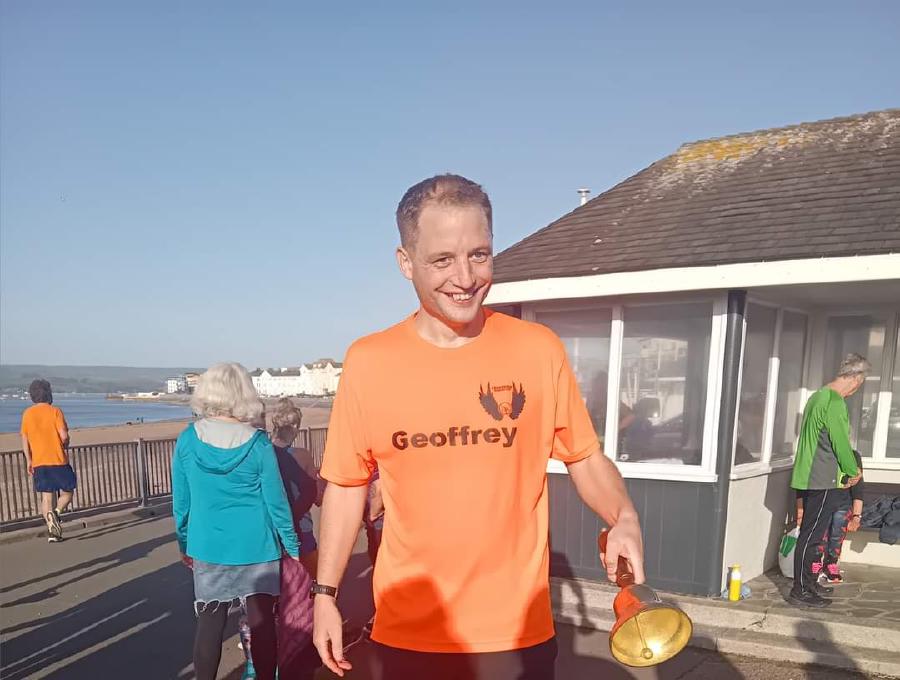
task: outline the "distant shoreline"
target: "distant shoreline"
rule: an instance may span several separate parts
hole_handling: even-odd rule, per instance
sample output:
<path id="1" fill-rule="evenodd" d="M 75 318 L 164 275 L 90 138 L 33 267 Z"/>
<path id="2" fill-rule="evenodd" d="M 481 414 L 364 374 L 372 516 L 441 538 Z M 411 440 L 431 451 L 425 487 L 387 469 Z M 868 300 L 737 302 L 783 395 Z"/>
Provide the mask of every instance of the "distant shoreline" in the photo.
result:
<path id="1" fill-rule="evenodd" d="M 193 419 L 189 418 L 181 418 L 150 422 L 86 427 L 73 429 L 70 432 L 72 446 L 96 445 L 101 444 L 133 441 L 137 439 L 175 439 Z M 330 405 L 326 408 L 315 406 L 301 408 L 303 415 L 303 426 L 315 428 L 327 427 L 331 410 Z M 21 450 L 21 440 L 18 432 L 0 433 L 0 452 Z"/>

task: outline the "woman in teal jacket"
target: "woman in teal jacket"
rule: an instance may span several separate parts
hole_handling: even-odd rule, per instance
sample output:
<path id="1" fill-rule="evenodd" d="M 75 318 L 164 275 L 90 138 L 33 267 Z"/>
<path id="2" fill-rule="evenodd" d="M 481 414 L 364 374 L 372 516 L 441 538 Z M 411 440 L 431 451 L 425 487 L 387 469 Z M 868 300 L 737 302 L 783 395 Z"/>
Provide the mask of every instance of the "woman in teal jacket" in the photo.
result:
<path id="1" fill-rule="evenodd" d="M 274 609 L 280 590 L 280 559 L 283 552 L 299 560 L 298 541 L 274 450 L 266 434 L 249 424 L 259 420 L 264 409 L 246 370 L 240 364 L 217 364 L 202 375 L 190 404 L 199 418 L 178 437 L 172 463 L 173 507 L 177 538 L 183 561 L 193 570 L 197 627 L 194 646 L 194 663 L 197 680 L 216 680 L 229 604 L 238 600 L 245 609 L 253 640 L 253 660 L 259 680 L 275 680 L 277 653 Z"/>

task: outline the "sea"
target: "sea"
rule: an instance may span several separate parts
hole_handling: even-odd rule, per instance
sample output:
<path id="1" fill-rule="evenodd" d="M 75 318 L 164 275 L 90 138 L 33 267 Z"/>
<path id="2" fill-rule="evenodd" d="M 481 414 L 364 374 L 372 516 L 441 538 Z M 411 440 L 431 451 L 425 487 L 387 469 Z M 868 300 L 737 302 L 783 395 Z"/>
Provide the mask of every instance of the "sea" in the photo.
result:
<path id="1" fill-rule="evenodd" d="M 192 414 L 190 408 L 185 405 L 134 400 L 107 399 L 105 394 L 54 394 L 54 404 L 62 409 L 70 428 L 102 426 L 141 422 L 152 422 L 190 418 Z M 22 412 L 32 404 L 31 399 L 0 399 L 0 433 L 19 432 Z"/>

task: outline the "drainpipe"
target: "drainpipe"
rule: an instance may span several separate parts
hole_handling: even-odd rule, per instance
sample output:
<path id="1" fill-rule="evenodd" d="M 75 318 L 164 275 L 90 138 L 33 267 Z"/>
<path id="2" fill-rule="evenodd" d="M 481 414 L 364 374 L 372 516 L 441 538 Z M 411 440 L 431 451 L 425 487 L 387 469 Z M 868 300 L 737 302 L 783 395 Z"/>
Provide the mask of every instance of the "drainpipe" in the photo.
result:
<path id="1" fill-rule="evenodd" d="M 728 290 L 725 338 L 719 423 L 717 442 L 717 479 L 713 500 L 713 527 L 714 533 L 709 565 L 710 580 L 708 586 L 708 595 L 717 595 L 721 590 L 730 482 L 734 444 L 735 422 L 739 397 L 738 384 L 743 345 L 743 325 L 746 307 L 746 291 L 742 290 Z"/>

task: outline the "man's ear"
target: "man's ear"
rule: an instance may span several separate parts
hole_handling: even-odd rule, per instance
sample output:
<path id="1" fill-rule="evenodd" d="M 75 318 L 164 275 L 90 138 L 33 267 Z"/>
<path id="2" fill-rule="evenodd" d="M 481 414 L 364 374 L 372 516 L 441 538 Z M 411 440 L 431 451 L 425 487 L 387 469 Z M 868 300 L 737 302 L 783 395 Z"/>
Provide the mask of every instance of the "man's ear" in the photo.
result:
<path id="1" fill-rule="evenodd" d="M 412 279 L 413 269 L 412 260 L 408 251 L 404 247 L 399 246 L 396 251 L 396 256 L 399 268 L 404 277 L 411 281 Z"/>

